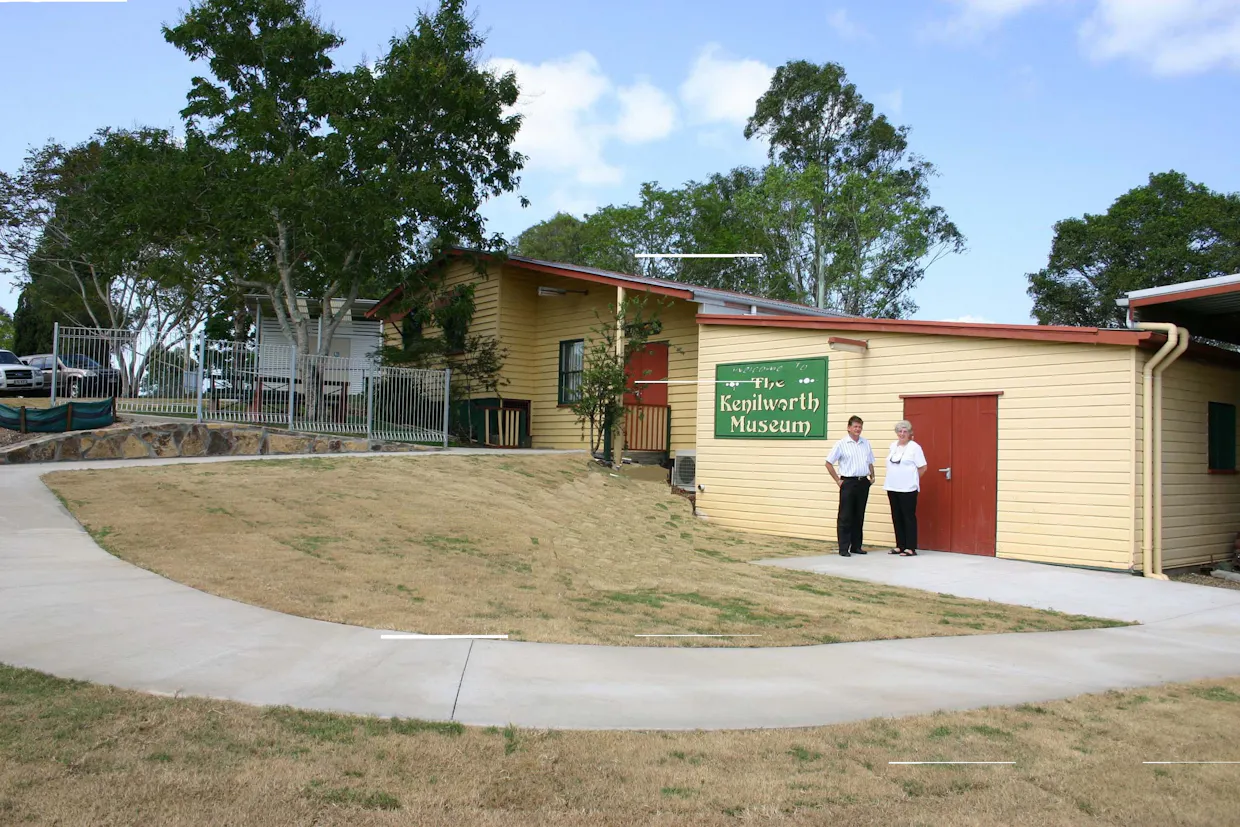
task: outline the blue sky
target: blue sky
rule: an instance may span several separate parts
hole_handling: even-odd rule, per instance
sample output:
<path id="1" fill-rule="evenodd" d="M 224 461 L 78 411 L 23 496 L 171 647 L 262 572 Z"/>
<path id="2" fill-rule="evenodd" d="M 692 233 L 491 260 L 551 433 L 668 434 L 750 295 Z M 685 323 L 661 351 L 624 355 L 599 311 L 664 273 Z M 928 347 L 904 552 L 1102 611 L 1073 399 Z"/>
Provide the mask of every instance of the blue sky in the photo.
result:
<path id="1" fill-rule="evenodd" d="M 742 139 L 743 122 L 776 66 L 791 59 L 840 62 L 866 98 L 911 131 L 911 147 L 939 168 L 931 193 L 968 238 L 969 251 L 935 263 L 915 292 L 919 318 L 1030 322 L 1025 274 L 1044 266 L 1055 220 L 1101 210 L 1154 172 L 1177 169 L 1218 191 L 1239 191 L 1240 0 L 883 0 L 879 2 L 577 2 L 477 0 L 470 5 L 487 37 L 485 59 L 516 71 L 527 94 L 521 148 L 530 156 L 520 190 L 533 204 L 523 211 L 509 196 L 487 206 L 491 227 L 510 236 L 561 209 L 579 214 L 602 205 L 633 200 L 643 180 L 670 186 L 764 159 L 765 147 Z M 77 143 L 98 127 L 176 126 L 195 67 L 161 37 L 160 24 L 175 22 L 182 4 L 151 1 L 40 3 L 0 1 L 0 169 L 15 171 L 28 147 L 50 140 Z M 335 57 L 347 66 L 382 52 L 388 39 L 411 25 L 416 4 L 378 0 L 322 0 L 318 11 L 348 41 Z M 13 310 L 17 294 L 0 283 L 0 306 Z"/>

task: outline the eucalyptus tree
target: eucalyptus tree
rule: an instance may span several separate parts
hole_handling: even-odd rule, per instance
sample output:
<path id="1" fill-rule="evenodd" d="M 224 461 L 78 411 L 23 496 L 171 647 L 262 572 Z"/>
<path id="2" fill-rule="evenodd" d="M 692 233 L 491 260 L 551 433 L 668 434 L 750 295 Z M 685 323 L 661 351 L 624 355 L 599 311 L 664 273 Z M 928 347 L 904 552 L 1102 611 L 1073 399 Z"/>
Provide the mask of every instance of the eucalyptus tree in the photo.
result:
<path id="1" fill-rule="evenodd" d="M 788 171 L 779 199 L 797 221 L 794 242 L 800 250 L 796 257 L 807 263 L 801 286 L 821 308 L 829 306 L 857 315 L 904 316 L 916 308 L 907 294 L 923 278 L 926 269 L 945 254 L 964 251 L 964 238 L 942 209 L 929 203 L 928 183 L 936 172 L 930 163 L 908 151 L 908 128 L 894 125 L 863 98 L 839 64 L 792 61 L 778 68 L 767 91 L 760 97 L 744 131 L 747 138 L 762 137 L 769 141 L 769 156 Z"/>
<path id="2" fill-rule="evenodd" d="M 0 173 L 0 265 L 23 291 L 19 301 L 19 337 L 23 347 L 49 344 L 53 322 L 100 330 L 120 330 L 165 348 L 204 318 L 218 287 L 217 276 L 200 262 L 189 228 L 205 187 L 202 166 L 165 130 L 145 128 L 132 130 L 100 130 L 88 140 L 70 148 L 55 142 L 30 151 L 15 174 Z M 113 353 L 131 384 L 139 382 L 145 363 L 130 347 Z M 101 333 L 104 341 L 113 342 L 114 335 Z"/>
<path id="3" fill-rule="evenodd" d="M 302 0 L 208 0 L 195 4 L 176 25 L 163 28 L 166 39 L 209 70 L 209 76 L 195 76 L 183 114 L 190 143 L 212 151 L 213 210 L 203 216 L 202 237 L 215 244 L 215 256 L 228 261 L 236 283 L 269 299 L 282 329 L 301 354 L 325 354 L 333 335 L 364 291 L 382 294 L 401 284 L 412 294 L 428 272 L 422 266 L 444 242 L 496 247 L 501 240 L 487 235 L 479 209 L 485 199 L 516 188 L 524 158 L 511 148 L 521 120 L 509 112 L 519 96 L 514 74 L 497 75 L 479 64 L 483 40 L 463 13 L 463 0 L 444 0 L 436 10 L 419 12 L 412 28 L 389 42 L 386 52 L 373 62 L 338 70 L 331 56 L 345 41 L 313 16 Z M 311 302 L 321 307 L 323 336 L 313 336 Z"/>

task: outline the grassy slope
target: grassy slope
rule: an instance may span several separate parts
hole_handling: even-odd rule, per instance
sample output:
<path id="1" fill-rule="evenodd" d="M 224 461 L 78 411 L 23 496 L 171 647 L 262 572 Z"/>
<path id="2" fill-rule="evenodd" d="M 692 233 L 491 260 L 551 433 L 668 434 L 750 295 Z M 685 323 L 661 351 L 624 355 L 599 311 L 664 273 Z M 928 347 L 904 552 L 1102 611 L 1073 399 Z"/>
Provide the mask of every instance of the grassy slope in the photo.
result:
<path id="1" fill-rule="evenodd" d="M 748 564 L 757 558 L 832 553 L 828 544 L 735 532 L 693 518 L 688 502 L 657 482 L 629 479 L 593 469 L 581 456 L 527 455 L 307 459 L 51 473 L 45 480 L 103 545 L 123 559 L 209 592 L 293 614 L 352 624 L 436 634 L 507 634 L 523 640 L 631 645 L 682 639 L 635 638 L 634 634 L 747 634 L 761 637 L 705 639 L 693 643 L 763 646 L 1105 626 L 1110 622 Z"/>

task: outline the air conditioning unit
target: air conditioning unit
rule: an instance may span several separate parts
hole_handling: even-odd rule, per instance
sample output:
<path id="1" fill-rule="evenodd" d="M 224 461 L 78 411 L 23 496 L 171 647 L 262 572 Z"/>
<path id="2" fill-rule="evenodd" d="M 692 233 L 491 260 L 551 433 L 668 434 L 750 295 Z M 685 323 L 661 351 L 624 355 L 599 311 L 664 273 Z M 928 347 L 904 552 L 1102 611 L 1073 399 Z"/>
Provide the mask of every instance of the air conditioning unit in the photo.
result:
<path id="1" fill-rule="evenodd" d="M 678 450 L 673 460 L 671 479 L 672 487 L 692 492 L 696 490 L 696 450 Z"/>

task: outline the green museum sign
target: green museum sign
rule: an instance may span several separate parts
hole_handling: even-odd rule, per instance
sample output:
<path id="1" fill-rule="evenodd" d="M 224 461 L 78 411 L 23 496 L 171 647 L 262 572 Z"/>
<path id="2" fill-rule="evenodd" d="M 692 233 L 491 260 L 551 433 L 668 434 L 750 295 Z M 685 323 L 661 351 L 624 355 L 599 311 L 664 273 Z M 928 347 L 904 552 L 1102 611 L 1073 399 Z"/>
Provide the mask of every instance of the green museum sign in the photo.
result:
<path id="1" fill-rule="evenodd" d="M 826 439 L 827 393 L 827 357 L 801 359 L 722 364 L 716 366 L 715 400 L 715 436 L 723 438 L 768 439 Z"/>

